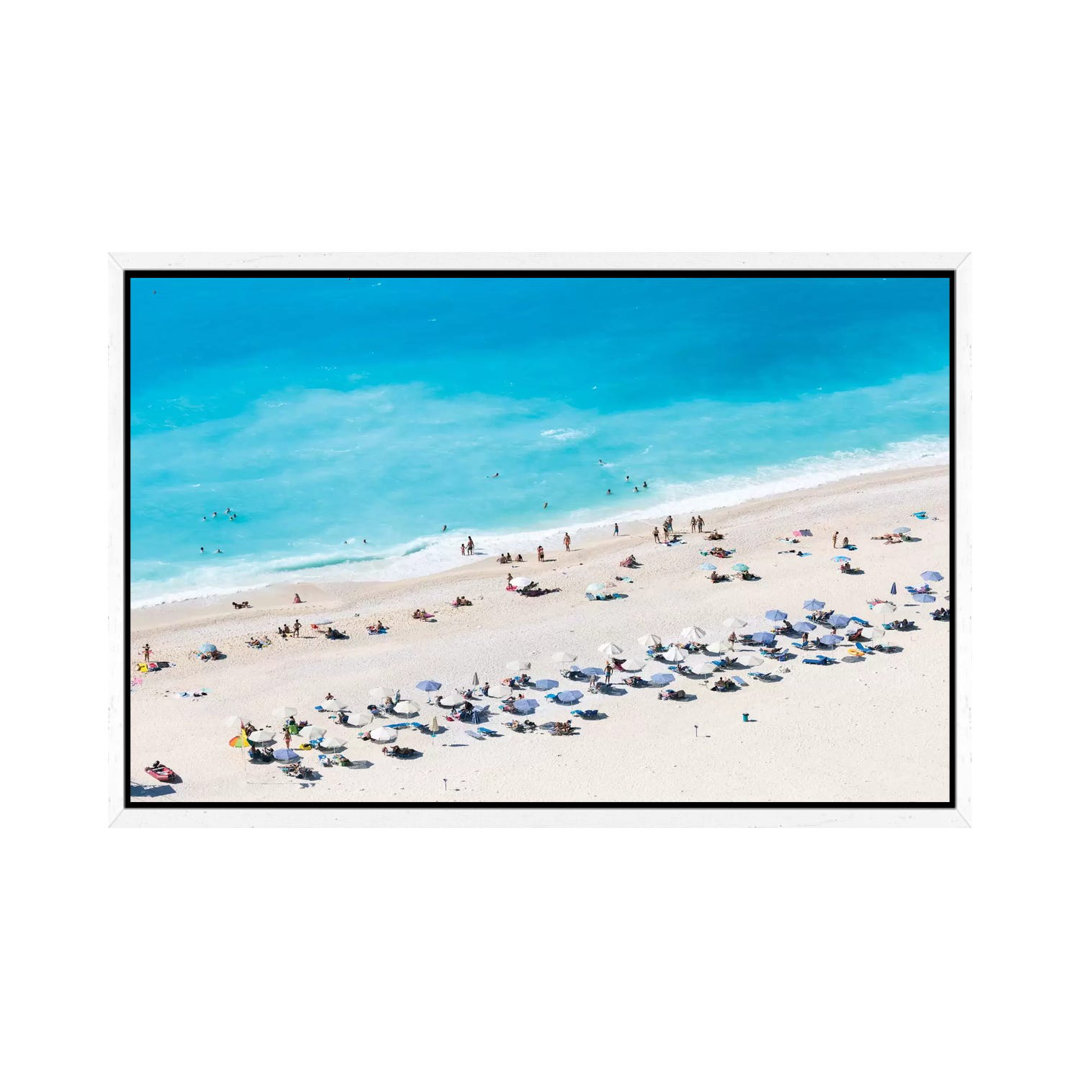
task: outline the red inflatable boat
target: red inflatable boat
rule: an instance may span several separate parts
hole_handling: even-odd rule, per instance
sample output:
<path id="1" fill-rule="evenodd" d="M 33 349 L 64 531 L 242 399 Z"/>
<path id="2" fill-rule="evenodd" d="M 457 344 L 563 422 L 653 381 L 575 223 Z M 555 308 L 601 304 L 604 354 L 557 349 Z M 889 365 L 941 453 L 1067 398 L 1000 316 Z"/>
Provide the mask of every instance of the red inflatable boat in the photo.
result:
<path id="1" fill-rule="evenodd" d="M 146 767 L 145 771 L 156 780 L 166 783 L 174 783 L 180 781 L 180 777 L 171 769 L 167 766 L 159 762 L 155 762 L 154 766 Z"/>

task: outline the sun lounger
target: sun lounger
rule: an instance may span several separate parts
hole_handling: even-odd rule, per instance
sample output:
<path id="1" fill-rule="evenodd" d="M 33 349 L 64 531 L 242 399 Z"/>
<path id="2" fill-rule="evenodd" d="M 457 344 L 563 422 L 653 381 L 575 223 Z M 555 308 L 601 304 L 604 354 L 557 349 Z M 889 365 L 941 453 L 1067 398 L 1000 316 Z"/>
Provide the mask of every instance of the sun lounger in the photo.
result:
<path id="1" fill-rule="evenodd" d="M 805 664 L 822 665 L 827 665 L 833 662 L 832 658 L 823 656 L 819 654 L 819 655 L 813 658 L 803 658 L 802 662 Z"/>
<path id="2" fill-rule="evenodd" d="M 501 735 L 496 730 L 485 727 L 478 727 L 477 731 L 483 734 L 483 735 L 491 737 Z"/>
<path id="3" fill-rule="evenodd" d="M 855 648 L 860 654 L 865 655 L 872 655 L 872 649 L 866 647 L 860 642 L 854 642 Z"/>
<path id="4" fill-rule="evenodd" d="M 398 723 L 384 725 L 388 728 L 394 730 L 399 730 L 407 728 L 413 725 L 408 722 L 402 722 Z"/>

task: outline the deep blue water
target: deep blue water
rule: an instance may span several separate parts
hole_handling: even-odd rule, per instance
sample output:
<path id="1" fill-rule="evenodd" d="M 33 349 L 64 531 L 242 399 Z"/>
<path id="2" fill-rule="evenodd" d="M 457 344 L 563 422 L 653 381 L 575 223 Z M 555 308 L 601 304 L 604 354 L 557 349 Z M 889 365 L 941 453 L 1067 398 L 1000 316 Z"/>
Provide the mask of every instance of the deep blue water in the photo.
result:
<path id="1" fill-rule="evenodd" d="M 133 600 L 199 595 L 275 579 L 325 575 L 396 577 L 448 564 L 461 532 L 497 538 L 620 517 L 708 493 L 714 504 L 778 484 L 788 487 L 944 452 L 948 425 L 948 282 L 943 279 L 708 279 L 690 278 L 386 279 L 134 279 L 132 283 L 131 447 Z"/>

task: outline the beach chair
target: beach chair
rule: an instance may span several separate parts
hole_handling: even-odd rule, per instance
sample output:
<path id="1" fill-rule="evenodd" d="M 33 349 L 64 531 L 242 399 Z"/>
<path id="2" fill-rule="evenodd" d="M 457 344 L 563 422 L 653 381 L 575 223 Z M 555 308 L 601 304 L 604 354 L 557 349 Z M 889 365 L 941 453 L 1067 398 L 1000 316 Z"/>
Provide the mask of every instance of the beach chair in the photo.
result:
<path id="1" fill-rule="evenodd" d="M 395 730 L 401 730 L 412 726 L 410 722 L 399 722 L 385 725 L 388 729 Z"/>
<path id="2" fill-rule="evenodd" d="M 741 677 L 737 675 L 732 676 L 732 680 L 738 687 L 743 688 L 747 687 L 748 683 Z"/>
<path id="3" fill-rule="evenodd" d="M 855 648 L 861 655 L 872 655 L 872 649 L 866 647 L 860 642 L 854 642 Z"/>
<path id="4" fill-rule="evenodd" d="M 832 658 L 826 657 L 819 654 L 813 658 L 803 658 L 802 663 L 816 665 L 827 665 L 833 663 Z"/>
<path id="5" fill-rule="evenodd" d="M 850 619 L 851 622 L 854 622 L 863 627 L 868 627 L 872 624 L 860 618 L 852 616 Z"/>
<path id="6" fill-rule="evenodd" d="M 544 695 L 546 700 L 553 701 L 557 700 L 557 693 L 549 693 Z"/>
<path id="7" fill-rule="evenodd" d="M 484 727 L 478 727 L 476 730 L 486 736 L 491 737 L 498 736 L 501 734 L 493 729 L 488 728 Z"/>

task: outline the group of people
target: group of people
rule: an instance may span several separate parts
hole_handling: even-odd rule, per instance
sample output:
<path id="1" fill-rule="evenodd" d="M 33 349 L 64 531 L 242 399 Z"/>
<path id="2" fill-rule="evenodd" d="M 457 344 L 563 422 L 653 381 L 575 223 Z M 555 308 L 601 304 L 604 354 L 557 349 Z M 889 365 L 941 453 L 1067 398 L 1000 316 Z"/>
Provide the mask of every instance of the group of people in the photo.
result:
<path id="1" fill-rule="evenodd" d="M 524 562 L 523 557 L 520 553 L 515 557 L 508 553 L 502 553 L 498 558 L 497 562 L 501 564 L 516 563 Z"/>
<path id="2" fill-rule="evenodd" d="M 457 596 L 452 603 L 453 608 L 454 607 L 472 606 L 472 601 L 467 599 L 465 596 Z"/>
<path id="3" fill-rule="evenodd" d="M 705 528 L 703 518 L 700 516 L 695 516 L 691 518 L 691 533 L 699 533 L 703 532 Z"/>
<path id="4" fill-rule="evenodd" d="M 298 618 L 290 629 L 287 623 L 277 628 L 277 634 L 283 638 L 294 637 L 298 638 L 300 635 L 301 624 Z"/>
<path id="5" fill-rule="evenodd" d="M 412 618 L 418 620 L 427 621 L 434 618 L 433 614 L 426 612 L 426 610 L 418 608 L 412 614 Z M 458 603 L 455 600 L 455 605 Z"/>

